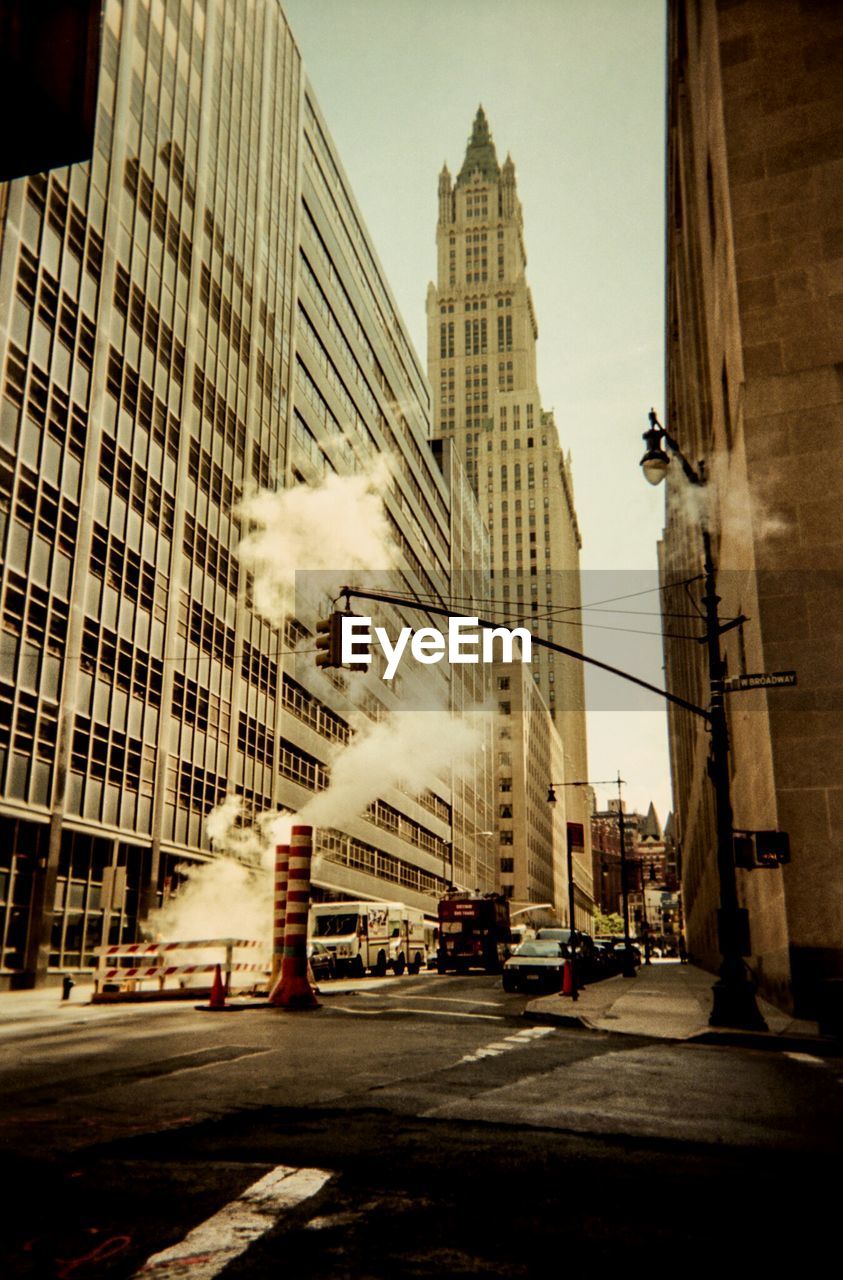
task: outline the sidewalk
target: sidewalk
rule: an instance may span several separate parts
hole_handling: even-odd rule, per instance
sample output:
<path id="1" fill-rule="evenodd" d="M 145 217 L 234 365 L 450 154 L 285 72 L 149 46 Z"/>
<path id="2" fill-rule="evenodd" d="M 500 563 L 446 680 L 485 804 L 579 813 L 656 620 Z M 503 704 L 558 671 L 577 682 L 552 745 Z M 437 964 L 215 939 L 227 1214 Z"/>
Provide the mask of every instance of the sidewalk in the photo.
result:
<path id="1" fill-rule="evenodd" d="M 841 1053 L 843 1045 L 829 1037 L 819 1035 L 816 1023 L 796 1019 L 759 998 L 758 1006 L 768 1027 L 768 1031 L 747 1031 L 709 1027 L 708 1020 L 712 1005 L 712 989 L 716 976 L 689 964 L 655 963 L 650 966 L 640 965 L 635 978 L 614 977 L 590 984 L 580 992 L 577 1001 L 556 994 L 540 997 L 528 1002 L 525 1013 L 536 1020 L 583 1026 L 589 1029 L 675 1040 L 810 1052 Z"/>

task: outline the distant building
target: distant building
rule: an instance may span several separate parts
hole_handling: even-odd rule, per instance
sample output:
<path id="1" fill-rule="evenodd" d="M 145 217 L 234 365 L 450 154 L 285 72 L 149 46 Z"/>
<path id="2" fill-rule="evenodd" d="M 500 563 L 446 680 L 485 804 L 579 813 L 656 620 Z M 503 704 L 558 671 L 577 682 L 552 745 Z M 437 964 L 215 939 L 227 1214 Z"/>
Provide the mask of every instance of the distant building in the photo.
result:
<path id="1" fill-rule="evenodd" d="M 663 831 L 653 803 L 645 814 L 627 811 L 624 804 L 624 847 L 627 864 L 627 890 L 630 912 L 630 923 L 636 936 L 642 936 L 644 920 L 648 922 L 651 934 L 664 933 L 664 912 L 671 914 L 678 911 L 678 880 L 674 847 L 666 832 L 673 826 L 671 814 Z M 591 814 L 593 876 L 596 903 L 604 914 L 623 914 L 619 824 L 618 817 L 619 801 L 613 798 L 605 810 L 596 810 Z M 646 912 L 642 897 L 647 893 Z"/>
<path id="2" fill-rule="evenodd" d="M 527 280 L 523 220 L 512 159 L 500 165 L 482 106 L 476 115 L 463 162 L 455 181 L 444 167 L 438 185 L 437 280 L 428 289 L 428 370 L 434 398 L 433 429 L 437 437 L 451 440 L 462 458 L 491 537 L 491 575 L 486 612 L 510 626 L 523 625 L 542 637 L 581 648 L 579 555 L 580 541 L 569 460 L 562 453 L 553 412 L 543 408 L 536 375 L 537 321 Z M 583 665 L 542 648 L 534 648 L 531 667 L 537 698 L 522 696 L 521 674 L 512 673 L 516 700 L 530 718 L 530 726 L 518 727 L 514 709 L 508 724 L 516 756 L 544 714 L 548 721 L 541 734 L 549 744 L 555 727 L 563 749 L 525 762 L 527 784 L 538 792 L 552 781 L 587 779 Z M 498 853 L 501 885 L 518 899 L 525 893 L 551 896 L 556 877 L 550 828 L 561 821 L 561 809 L 588 829 L 588 810 L 579 789 L 570 789 L 552 822 L 539 803 L 520 806 L 514 829 L 501 818 Z M 583 865 L 582 892 L 590 903 L 590 851 Z M 517 786 L 517 774 L 498 768 L 498 786 Z M 522 819 L 538 826 L 519 828 Z M 499 758 L 513 753 L 501 747 Z"/>
<path id="3" fill-rule="evenodd" d="M 843 464 L 841 136 L 843 117 L 843 10 L 840 5 L 783 0 L 672 0 L 669 5 L 667 330 L 668 426 L 690 462 L 704 461 L 711 481 L 704 490 L 724 620 L 745 613 L 748 623 L 723 635 L 727 675 L 796 670 L 798 687 L 727 694 L 732 799 L 736 829 L 787 831 L 792 861 L 780 867 L 737 872 L 739 900 L 749 913 L 752 952 L 747 961 L 764 995 L 804 1016 L 816 1016 L 826 980 L 843 978 L 843 818 L 839 801 L 843 762 L 843 664 L 840 659 Z M 712 791 L 707 774 L 708 736 L 701 721 L 672 706 L 669 719 L 674 795 L 689 949 L 693 957 L 714 971 L 719 963 L 717 916 L 719 897 Z M 678 469 L 671 465 L 662 561 L 663 583 L 686 582 L 702 570 L 701 507 L 689 505 Z M 671 638 L 665 642 L 668 687 L 698 704 L 709 699 L 705 655 L 699 645 Z M 689 610 L 685 586 L 663 592 L 665 614 Z"/>

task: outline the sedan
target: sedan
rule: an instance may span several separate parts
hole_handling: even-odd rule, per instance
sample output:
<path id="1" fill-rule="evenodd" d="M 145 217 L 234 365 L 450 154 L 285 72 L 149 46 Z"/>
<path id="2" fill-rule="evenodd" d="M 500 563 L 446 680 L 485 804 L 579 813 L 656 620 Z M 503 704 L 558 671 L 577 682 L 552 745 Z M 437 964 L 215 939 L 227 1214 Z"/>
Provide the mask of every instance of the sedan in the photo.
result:
<path id="1" fill-rule="evenodd" d="M 314 981 L 318 982 L 327 979 L 332 979 L 336 977 L 336 961 L 332 951 L 323 944 L 317 941 L 311 941 L 308 945 L 308 962 Z"/>
<path id="2" fill-rule="evenodd" d="M 565 960 L 562 946 L 558 941 L 533 939 L 523 942 L 503 966 L 503 989 L 510 992 L 531 989 L 560 991 Z"/>

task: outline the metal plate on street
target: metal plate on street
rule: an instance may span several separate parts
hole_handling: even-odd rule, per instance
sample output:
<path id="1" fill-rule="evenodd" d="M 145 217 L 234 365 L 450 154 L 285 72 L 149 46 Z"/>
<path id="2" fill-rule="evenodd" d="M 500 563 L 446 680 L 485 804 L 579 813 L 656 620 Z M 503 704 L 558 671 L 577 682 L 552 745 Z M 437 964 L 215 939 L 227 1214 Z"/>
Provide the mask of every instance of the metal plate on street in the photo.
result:
<path id="1" fill-rule="evenodd" d="M 730 692 L 772 687 L 791 687 L 797 685 L 797 675 L 795 671 L 783 671 L 785 672 L 762 673 L 755 673 L 732 677 L 724 682 L 724 692 Z"/>

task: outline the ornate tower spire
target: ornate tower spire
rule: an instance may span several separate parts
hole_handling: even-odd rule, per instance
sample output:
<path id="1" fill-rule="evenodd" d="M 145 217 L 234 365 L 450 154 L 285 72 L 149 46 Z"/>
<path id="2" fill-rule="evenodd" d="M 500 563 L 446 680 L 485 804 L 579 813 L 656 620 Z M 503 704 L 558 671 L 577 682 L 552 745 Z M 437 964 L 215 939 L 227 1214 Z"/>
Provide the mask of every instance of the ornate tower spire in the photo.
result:
<path id="1" fill-rule="evenodd" d="M 440 172 L 438 185 L 439 203 L 439 224 L 446 224 L 453 221 L 453 202 L 452 198 L 453 186 L 450 172 L 446 162 Z"/>
<path id="2" fill-rule="evenodd" d="M 497 181 L 500 175 L 500 168 L 498 164 L 495 148 L 483 107 L 480 105 L 476 114 L 471 135 L 468 142 L 465 158 L 457 180 L 457 185 L 468 183 L 474 171 L 479 171 L 484 179 Z"/>

